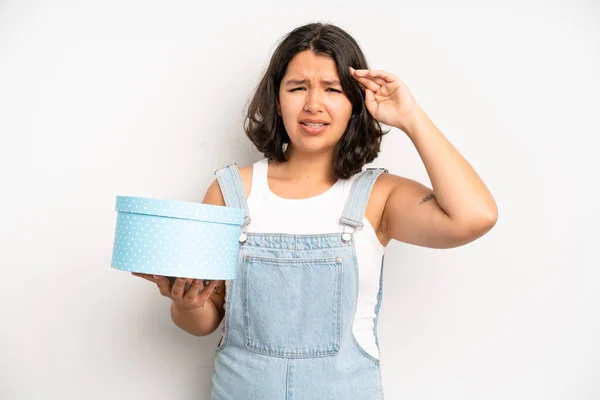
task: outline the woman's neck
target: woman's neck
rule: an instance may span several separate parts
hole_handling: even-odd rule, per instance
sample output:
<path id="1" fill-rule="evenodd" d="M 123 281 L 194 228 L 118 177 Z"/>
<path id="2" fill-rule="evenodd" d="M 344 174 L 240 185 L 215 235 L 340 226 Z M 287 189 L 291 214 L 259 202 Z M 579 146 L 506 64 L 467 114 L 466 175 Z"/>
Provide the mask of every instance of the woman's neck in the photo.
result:
<path id="1" fill-rule="evenodd" d="M 333 154 L 311 154 L 296 152 L 289 148 L 285 152 L 287 162 L 282 163 L 278 163 L 276 175 L 280 178 L 288 180 L 305 183 L 311 181 L 316 184 L 333 184 L 336 180 L 333 173 Z"/>

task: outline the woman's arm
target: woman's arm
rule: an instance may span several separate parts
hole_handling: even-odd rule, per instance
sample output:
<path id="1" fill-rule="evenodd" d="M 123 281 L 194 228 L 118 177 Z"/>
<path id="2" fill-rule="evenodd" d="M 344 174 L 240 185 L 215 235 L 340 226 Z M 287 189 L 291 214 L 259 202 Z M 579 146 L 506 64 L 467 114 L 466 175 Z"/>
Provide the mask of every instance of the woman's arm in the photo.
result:
<path id="1" fill-rule="evenodd" d="M 381 177 L 389 195 L 383 212 L 381 230 L 391 239 L 426 247 L 437 248 L 450 248 L 466 244 L 487 233 L 496 223 L 498 216 L 497 206 L 490 192 L 475 171 L 439 130 L 423 110 L 417 107 L 413 115 L 402 128 L 414 144 L 423 162 L 433 186 L 433 190 L 415 181 L 390 174 Z"/>
<path id="2" fill-rule="evenodd" d="M 392 175 L 381 177 L 387 197 L 379 230 L 386 240 L 394 239 L 426 247 L 441 248 L 457 247 L 474 240 L 489 231 L 496 224 L 498 211 L 495 201 L 483 182 L 467 162 L 438 129 L 416 102 L 406 84 L 396 76 L 383 70 L 355 70 L 350 67 L 350 71 L 365 93 L 365 106 L 372 116 L 380 122 L 398 128 L 407 134 L 415 146 L 424 164 L 434 189 L 432 190 L 412 180 Z"/>
<path id="3" fill-rule="evenodd" d="M 173 321 L 177 326 L 193 335 L 200 336 L 209 335 L 217 329 L 221 322 L 225 314 L 224 307 L 226 292 L 225 280 L 220 280 L 202 307 L 188 308 L 179 306 L 174 303 L 171 306 L 171 317 Z M 204 198 L 203 203 L 215 205 L 225 206 L 225 202 L 216 179 L 210 186 L 207 191 Z M 174 285 L 178 285 L 177 281 Z"/>

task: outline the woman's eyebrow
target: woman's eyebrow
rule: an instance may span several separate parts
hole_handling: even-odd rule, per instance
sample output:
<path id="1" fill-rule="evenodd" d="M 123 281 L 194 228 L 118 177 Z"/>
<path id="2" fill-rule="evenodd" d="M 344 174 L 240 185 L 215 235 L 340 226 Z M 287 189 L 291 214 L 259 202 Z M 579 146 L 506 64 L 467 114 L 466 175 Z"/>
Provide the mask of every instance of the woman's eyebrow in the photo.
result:
<path id="1" fill-rule="evenodd" d="M 310 85 L 310 81 L 309 81 L 305 79 L 290 79 L 285 82 L 285 85 L 297 85 L 306 84 Z M 324 79 L 320 82 L 329 85 L 341 85 L 340 81 L 338 80 L 330 80 Z"/>

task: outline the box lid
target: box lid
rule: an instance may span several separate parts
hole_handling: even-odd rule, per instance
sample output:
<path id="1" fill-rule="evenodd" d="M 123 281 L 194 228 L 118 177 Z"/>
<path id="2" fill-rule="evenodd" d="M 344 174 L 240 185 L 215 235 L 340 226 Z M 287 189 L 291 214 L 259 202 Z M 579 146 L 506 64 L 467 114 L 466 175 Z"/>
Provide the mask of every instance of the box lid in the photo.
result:
<path id="1" fill-rule="evenodd" d="M 118 212 L 123 212 L 175 218 L 236 225 L 241 226 L 244 220 L 244 209 L 238 208 L 173 200 L 126 196 L 117 196 L 115 210 Z"/>

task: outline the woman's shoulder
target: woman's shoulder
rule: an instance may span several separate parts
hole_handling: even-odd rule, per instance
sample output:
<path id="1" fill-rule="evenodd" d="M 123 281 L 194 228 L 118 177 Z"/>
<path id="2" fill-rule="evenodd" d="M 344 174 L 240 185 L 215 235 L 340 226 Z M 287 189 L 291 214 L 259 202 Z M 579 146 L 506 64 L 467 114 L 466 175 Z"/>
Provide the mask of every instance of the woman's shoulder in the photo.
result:
<path id="1" fill-rule="evenodd" d="M 207 190 L 203 202 L 207 204 L 221 205 L 225 205 L 224 198 L 217 179 L 215 178 Z M 238 167 L 244 188 L 246 197 L 248 197 L 251 190 L 252 183 L 253 169 L 254 164 L 251 164 L 247 166 L 238 166 Z"/>

